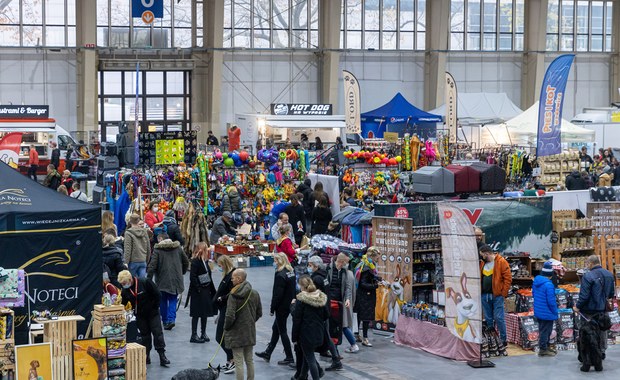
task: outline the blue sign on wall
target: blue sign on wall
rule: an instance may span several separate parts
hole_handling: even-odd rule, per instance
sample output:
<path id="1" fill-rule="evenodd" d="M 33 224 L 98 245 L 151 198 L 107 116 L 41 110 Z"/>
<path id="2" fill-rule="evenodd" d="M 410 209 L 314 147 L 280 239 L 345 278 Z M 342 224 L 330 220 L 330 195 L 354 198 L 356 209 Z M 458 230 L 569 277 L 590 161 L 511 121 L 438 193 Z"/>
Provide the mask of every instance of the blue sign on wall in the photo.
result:
<path id="1" fill-rule="evenodd" d="M 132 0 L 132 17 L 137 18 L 141 18 L 145 12 L 149 11 L 152 12 L 155 18 L 163 18 L 163 0 Z"/>

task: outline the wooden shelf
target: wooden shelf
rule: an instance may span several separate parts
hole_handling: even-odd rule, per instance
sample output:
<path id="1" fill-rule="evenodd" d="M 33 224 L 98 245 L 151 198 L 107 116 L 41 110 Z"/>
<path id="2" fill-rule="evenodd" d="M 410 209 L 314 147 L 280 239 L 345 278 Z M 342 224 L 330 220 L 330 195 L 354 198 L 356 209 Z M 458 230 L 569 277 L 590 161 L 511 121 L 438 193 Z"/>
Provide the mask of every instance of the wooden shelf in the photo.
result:
<path id="1" fill-rule="evenodd" d="M 562 253 L 566 253 L 577 252 L 594 250 L 594 247 L 585 247 L 581 248 L 568 248 L 561 251 Z"/>
<path id="2" fill-rule="evenodd" d="M 431 264 L 435 264 L 435 262 L 433 261 L 423 261 L 419 262 L 412 262 L 412 265 L 418 265 Z"/>
<path id="3" fill-rule="evenodd" d="M 421 287 L 432 286 L 435 284 L 433 283 L 415 283 L 417 284 L 412 284 L 412 287 Z"/>
<path id="4" fill-rule="evenodd" d="M 439 248 L 434 249 L 418 250 L 413 250 L 412 253 L 421 253 L 436 252 L 440 252 L 442 251 L 441 247 Z"/>
<path id="5" fill-rule="evenodd" d="M 583 228 L 567 229 L 559 231 L 558 231 L 559 233 L 572 232 L 590 231 L 594 230 L 594 228 L 592 227 L 585 227 Z"/>
<path id="6" fill-rule="evenodd" d="M 434 241 L 441 240 L 441 238 L 439 235 L 438 237 L 429 238 L 415 239 L 414 237 L 413 241 L 415 242 L 426 241 Z"/>

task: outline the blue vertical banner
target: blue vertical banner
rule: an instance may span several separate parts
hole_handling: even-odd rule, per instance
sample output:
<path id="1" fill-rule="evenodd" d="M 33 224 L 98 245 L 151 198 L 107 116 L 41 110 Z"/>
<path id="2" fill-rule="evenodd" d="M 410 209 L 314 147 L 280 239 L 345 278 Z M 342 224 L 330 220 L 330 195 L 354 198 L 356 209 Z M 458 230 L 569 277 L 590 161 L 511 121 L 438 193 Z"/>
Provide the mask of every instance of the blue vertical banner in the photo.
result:
<path id="1" fill-rule="evenodd" d="M 134 164 L 136 167 L 139 166 L 139 159 L 140 155 L 139 148 L 139 135 L 140 131 L 139 114 L 140 116 L 139 107 L 140 104 L 139 99 L 139 88 L 140 66 L 139 61 L 136 65 L 136 87 L 135 92 L 136 96 L 135 101 L 135 115 L 134 148 Z"/>
<path id="2" fill-rule="evenodd" d="M 556 58 L 547 69 L 542 85 L 539 106 L 539 111 L 537 141 L 537 156 L 542 157 L 561 153 L 561 133 L 562 111 L 566 86 L 570 69 L 574 59 L 574 55 L 568 54 Z"/>
<path id="3" fill-rule="evenodd" d="M 163 0 L 132 0 L 132 18 L 138 18 L 143 17 L 145 12 L 150 11 L 155 18 L 163 18 Z"/>

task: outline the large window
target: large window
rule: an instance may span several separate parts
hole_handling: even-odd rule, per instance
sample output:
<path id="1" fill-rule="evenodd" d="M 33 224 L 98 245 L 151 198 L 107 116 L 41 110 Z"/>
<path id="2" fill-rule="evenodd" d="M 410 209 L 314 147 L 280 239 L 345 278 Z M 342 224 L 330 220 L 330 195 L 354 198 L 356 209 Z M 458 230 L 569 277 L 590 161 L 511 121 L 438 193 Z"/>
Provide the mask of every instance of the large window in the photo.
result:
<path id="1" fill-rule="evenodd" d="M 136 103 L 136 71 L 99 71 L 99 123 L 102 139 L 113 142 L 120 122 L 135 123 L 137 113 L 142 131 L 172 131 L 189 130 L 191 113 L 190 104 L 191 91 L 190 86 L 190 71 L 141 71 L 137 87 L 138 99 Z"/>
<path id="2" fill-rule="evenodd" d="M 394 50 L 421 50 L 425 49 L 426 0 L 343 0 L 342 5 L 341 38 L 341 47 L 347 49 L 371 49 Z"/>
<path id="3" fill-rule="evenodd" d="M 451 3 L 450 50 L 491 51 L 519 51 L 523 50 L 524 28 L 525 21 L 524 16 L 524 0 L 452 0 Z"/>
<path id="4" fill-rule="evenodd" d="M 76 43 L 76 31 L 75 0 L 0 0 L 0 46 L 30 47 L 34 46 L 57 47 L 73 47 Z"/>
<path id="5" fill-rule="evenodd" d="M 202 45 L 202 30 L 198 33 L 198 29 L 202 29 L 202 1 L 182 0 L 164 0 L 164 9 L 163 18 L 157 19 L 150 24 L 145 24 L 140 17 L 134 18 L 131 12 L 131 1 L 125 0 L 97 0 L 97 45 L 103 47 L 126 48 L 130 47 L 145 48 L 151 47 L 156 48 L 170 48 L 174 47 L 185 48 Z M 191 24 L 196 18 L 196 25 Z M 96 1 L 94 0 L 80 0 L 84 1 Z"/>
<path id="6" fill-rule="evenodd" d="M 549 0 L 547 28 L 547 51 L 590 51 L 595 52 L 612 51 L 612 1 L 580 0 Z"/>
<path id="7" fill-rule="evenodd" d="M 318 44 L 318 34 L 319 0 L 225 0 L 224 11 L 224 47 L 261 48 L 316 48 Z"/>

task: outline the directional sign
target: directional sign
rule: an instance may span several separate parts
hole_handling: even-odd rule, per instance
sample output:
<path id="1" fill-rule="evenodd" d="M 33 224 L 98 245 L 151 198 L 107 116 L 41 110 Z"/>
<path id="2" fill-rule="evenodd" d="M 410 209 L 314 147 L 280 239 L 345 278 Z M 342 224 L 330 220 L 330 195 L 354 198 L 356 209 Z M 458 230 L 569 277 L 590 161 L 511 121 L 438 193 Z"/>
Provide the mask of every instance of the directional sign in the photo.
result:
<path id="1" fill-rule="evenodd" d="M 144 23 L 149 24 L 153 22 L 155 18 L 163 18 L 163 0 L 132 0 L 132 17 L 137 18 L 141 18 Z"/>

